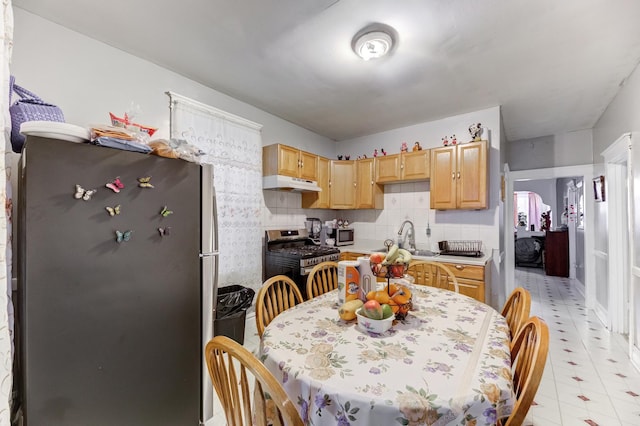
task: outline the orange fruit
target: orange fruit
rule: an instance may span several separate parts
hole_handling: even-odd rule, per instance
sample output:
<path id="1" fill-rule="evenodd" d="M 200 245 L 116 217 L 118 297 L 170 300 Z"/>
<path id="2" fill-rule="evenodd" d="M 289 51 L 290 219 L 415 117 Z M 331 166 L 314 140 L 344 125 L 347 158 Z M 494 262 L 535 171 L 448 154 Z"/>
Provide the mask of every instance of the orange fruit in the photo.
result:
<path id="1" fill-rule="evenodd" d="M 409 298 L 402 294 L 400 294 L 396 293 L 392 298 L 392 300 L 396 302 L 397 304 L 401 306 L 407 304 L 410 300 Z"/>
<path id="2" fill-rule="evenodd" d="M 406 296 L 409 299 L 411 299 L 412 295 L 411 291 L 406 287 L 402 286 L 399 286 L 397 291 L 393 293 L 392 294 L 392 298 L 396 296 L 397 295 L 402 295 Z"/>
<path id="3" fill-rule="evenodd" d="M 391 297 L 383 290 L 379 290 L 381 291 L 376 291 L 375 294 L 374 300 L 378 301 L 381 305 L 384 304 L 388 304 L 391 299 Z"/>
<path id="4" fill-rule="evenodd" d="M 398 285 L 391 283 L 388 286 L 388 293 L 392 295 L 396 293 L 400 288 Z"/>
<path id="5" fill-rule="evenodd" d="M 371 290 L 373 291 L 368 292 L 366 296 L 366 299 L 369 300 L 375 300 L 376 294 L 377 292 L 375 290 Z"/>

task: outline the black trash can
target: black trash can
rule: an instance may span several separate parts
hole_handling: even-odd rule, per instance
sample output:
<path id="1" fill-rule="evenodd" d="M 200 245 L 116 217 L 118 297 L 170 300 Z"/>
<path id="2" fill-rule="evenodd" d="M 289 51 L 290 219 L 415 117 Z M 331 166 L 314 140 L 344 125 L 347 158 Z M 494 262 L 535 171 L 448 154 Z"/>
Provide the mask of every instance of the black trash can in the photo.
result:
<path id="1" fill-rule="evenodd" d="M 221 335 L 227 336 L 240 344 L 244 344 L 244 338 L 246 315 L 247 310 L 251 306 L 255 292 L 253 289 L 238 285 L 232 285 L 218 288 L 216 311 L 216 316 L 214 320 L 214 336 Z"/>

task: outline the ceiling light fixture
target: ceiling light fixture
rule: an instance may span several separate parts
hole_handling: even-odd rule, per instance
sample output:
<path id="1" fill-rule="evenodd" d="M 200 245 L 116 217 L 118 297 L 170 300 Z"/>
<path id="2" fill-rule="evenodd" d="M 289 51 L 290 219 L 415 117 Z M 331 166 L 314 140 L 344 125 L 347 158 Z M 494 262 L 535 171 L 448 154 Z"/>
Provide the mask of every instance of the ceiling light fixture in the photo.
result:
<path id="1" fill-rule="evenodd" d="M 387 55 L 392 49 L 394 45 L 393 29 L 383 24 L 376 24 L 366 27 L 353 37 L 352 46 L 354 52 L 364 60 L 376 59 Z"/>

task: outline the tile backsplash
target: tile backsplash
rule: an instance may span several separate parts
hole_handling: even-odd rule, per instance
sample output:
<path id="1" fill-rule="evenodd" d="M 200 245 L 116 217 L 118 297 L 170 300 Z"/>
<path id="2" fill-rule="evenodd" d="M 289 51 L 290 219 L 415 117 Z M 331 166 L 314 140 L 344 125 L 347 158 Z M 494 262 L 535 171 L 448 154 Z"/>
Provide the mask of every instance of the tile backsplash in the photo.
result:
<path id="1" fill-rule="evenodd" d="M 412 220 L 416 233 L 416 246 L 436 250 L 438 241 L 445 240 L 481 240 L 485 246 L 483 251 L 497 247 L 497 236 L 493 223 L 482 224 L 483 220 L 488 222 L 486 213 L 459 210 L 439 211 L 429 209 L 430 197 L 429 182 L 417 182 L 413 183 L 389 184 L 384 186 L 384 210 L 345 210 L 301 209 L 301 194 L 296 192 L 276 191 L 264 190 L 263 229 L 296 228 L 303 228 L 306 217 L 318 217 L 323 221 L 338 218 L 347 218 L 355 230 L 356 239 L 378 240 L 383 241 L 388 238 L 397 240 L 397 234 L 403 221 Z M 431 230 L 431 237 L 426 236 L 427 225 Z"/>

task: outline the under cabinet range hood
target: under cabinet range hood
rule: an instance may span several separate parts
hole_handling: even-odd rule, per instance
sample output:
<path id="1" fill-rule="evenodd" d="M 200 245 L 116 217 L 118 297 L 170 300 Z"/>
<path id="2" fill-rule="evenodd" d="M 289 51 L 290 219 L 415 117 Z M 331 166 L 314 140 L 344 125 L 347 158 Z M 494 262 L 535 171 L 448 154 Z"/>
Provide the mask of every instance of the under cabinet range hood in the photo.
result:
<path id="1" fill-rule="evenodd" d="M 321 192 L 322 190 L 318 185 L 316 181 L 314 181 L 281 175 L 263 176 L 263 189 L 276 190 L 281 190 L 303 192 Z"/>

